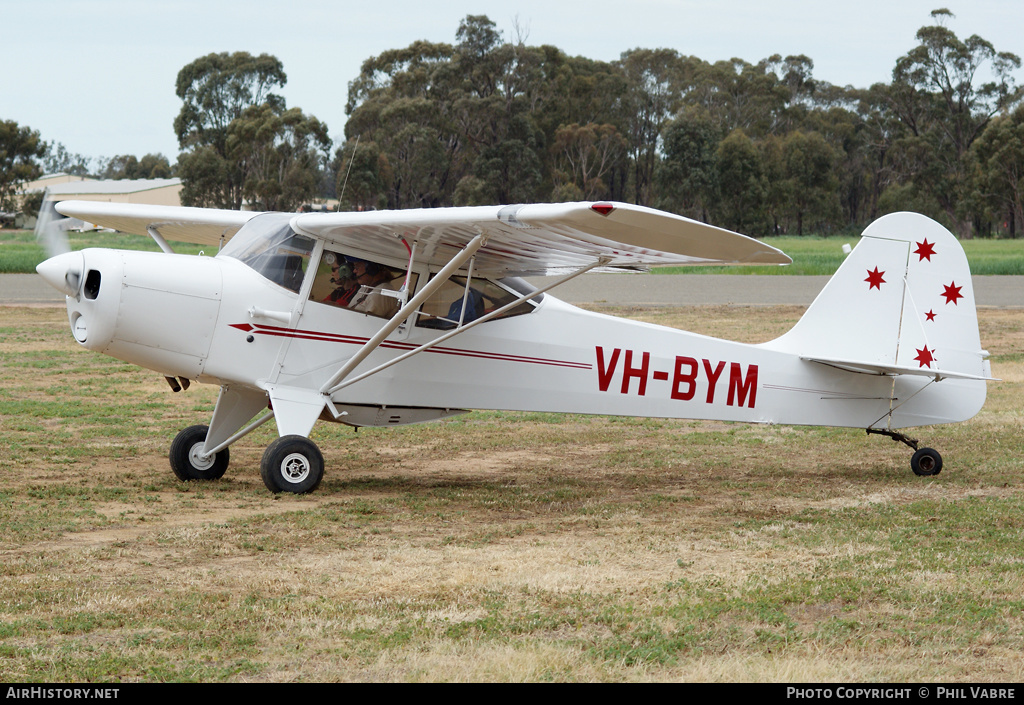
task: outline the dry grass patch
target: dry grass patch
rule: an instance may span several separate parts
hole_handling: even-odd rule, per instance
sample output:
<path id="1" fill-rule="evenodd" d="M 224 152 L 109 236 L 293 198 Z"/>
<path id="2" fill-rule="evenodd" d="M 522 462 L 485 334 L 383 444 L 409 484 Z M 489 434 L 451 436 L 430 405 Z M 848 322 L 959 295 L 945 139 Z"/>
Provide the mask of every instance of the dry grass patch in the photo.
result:
<path id="1" fill-rule="evenodd" d="M 320 491 L 309 497 L 270 496 L 257 475 L 260 456 L 273 431 L 266 427 L 232 447 L 232 466 L 225 479 L 210 484 L 179 484 L 167 468 L 167 446 L 179 428 L 208 420 L 217 391 L 202 386 L 174 396 L 158 376 L 78 349 L 70 338 L 63 309 L 8 309 L 0 326 L 0 439 L 9 454 L 0 489 L 0 658 L 11 681 L 158 680 L 249 681 L 389 680 L 404 681 L 780 681 L 1019 680 L 1024 639 L 1024 525 L 1022 408 L 1024 311 L 981 310 L 982 335 L 999 377 L 980 416 L 964 425 L 920 429 L 920 436 L 943 452 L 948 468 L 932 480 L 911 476 L 904 447 L 857 431 L 541 414 L 475 413 L 427 426 L 359 432 L 328 426 L 315 429 L 329 469 Z M 616 311 L 638 318 L 754 343 L 777 337 L 801 315 L 799 307 L 713 307 Z"/>

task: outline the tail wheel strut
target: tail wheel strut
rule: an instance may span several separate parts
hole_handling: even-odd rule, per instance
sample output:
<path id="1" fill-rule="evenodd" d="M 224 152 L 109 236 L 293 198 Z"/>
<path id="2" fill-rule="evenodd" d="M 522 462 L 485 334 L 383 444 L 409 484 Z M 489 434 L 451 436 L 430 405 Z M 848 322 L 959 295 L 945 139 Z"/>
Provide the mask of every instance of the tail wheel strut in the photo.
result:
<path id="1" fill-rule="evenodd" d="M 915 475 L 922 476 L 934 476 L 940 473 L 943 463 L 941 455 L 934 449 L 925 447 L 919 449 L 919 442 L 901 433 L 885 429 L 869 428 L 865 430 L 869 434 L 883 435 L 891 438 L 895 441 L 903 443 L 915 451 L 910 462 L 911 468 Z"/>

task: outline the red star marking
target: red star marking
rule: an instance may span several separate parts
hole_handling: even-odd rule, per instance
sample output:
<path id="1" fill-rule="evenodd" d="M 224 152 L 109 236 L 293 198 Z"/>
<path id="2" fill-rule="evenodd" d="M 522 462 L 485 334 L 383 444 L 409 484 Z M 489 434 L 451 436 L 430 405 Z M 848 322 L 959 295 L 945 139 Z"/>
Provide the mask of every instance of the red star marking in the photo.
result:
<path id="1" fill-rule="evenodd" d="M 934 350 L 930 351 L 925 345 L 924 349 L 917 349 L 918 356 L 913 359 L 919 362 L 919 367 L 926 367 L 931 368 L 931 362 L 935 361 L 933 354 Z"/>
<path id="2" fill-rule="evenodd" d="M 946 304 L 953 303 L 958 306 L 958 299 L 964 298 L 960 292 L 962 288 L 955 285 L 955 280 L 949 285 L 944 285 L 944 291 L 942 294 L 946 299 Z"/>
<path id="3" fill-rule="evenodd" d="M 926 238 L 923 242 L 917 242 L 918 248 L 914 253 L 919 255 L 919 262 L 927 259 L 929 262 L 932 255 L 936 254 L 934 247 L 934 243 L 929 243 Z"/>
<path id="4" fill-rule="evenodd" d="M 925 314 L 926 316 L 926 320 L 929 321 L 934 321 L 935 319 L 936 314 L 931 310 Z"/>
<path id="5" fill-rule="evenodd" d="M 880 290 L 880 285 L 887 282 L 882 277 L 885 272 L 879 272 L 877 266 L 876 266 L 873 271 L 867 270 L 868 276 L 864 281 L 869 282 L 869 291 L 872 287 Z"/>

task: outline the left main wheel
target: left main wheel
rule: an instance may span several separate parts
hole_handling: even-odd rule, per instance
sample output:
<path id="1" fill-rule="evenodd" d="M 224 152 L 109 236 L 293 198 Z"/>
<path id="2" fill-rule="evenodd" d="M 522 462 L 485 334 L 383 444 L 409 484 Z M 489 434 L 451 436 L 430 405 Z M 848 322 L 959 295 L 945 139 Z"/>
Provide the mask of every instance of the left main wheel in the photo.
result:
<path id="1" fill-rule="evenodd" d="M 229 449 L 226 448 L 207 458 L 201 455 L 208 431 L 208 427 L 204 425 L 196 425 L 185 429 L 176 436 L 170 447 L 169 458 L 171 467 L 175 475 L 182 481 L 218 479 L 224 475 L 229 463 Z"/>
<path id="2" fill-rule="evenodd" d="M 318 487 L 323 477 L 324 469 L 323 457 L 317 445 L 304 436 L 288 435 L 279 438 L 269 445 L 264 454 L 261 463 L 261 476 L 267 488 L 273 493 L 286 492 L 301 494 L 311 492 Z"/>

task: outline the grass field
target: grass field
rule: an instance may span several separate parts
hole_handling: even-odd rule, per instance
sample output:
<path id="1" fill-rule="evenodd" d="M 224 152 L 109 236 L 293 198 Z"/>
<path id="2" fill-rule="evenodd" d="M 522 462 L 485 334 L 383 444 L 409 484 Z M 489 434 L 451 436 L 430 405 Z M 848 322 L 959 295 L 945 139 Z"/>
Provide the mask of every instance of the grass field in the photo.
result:
<path id="1" fill-rule="evenodd" d="M 712 267 L 662 267 L 653 271 L 662 274 L 684 273 L 688 274 L 703 273 L 800 275 L 832 275 L 845 258 L 841 248 L 845 244 L 856 245 L 858 237 L 836 237 L 824 238 L 807 236 L 803 237 L 766 237 L 764 241 L 791 256 L 794 264 L 783 267 L 774 266 Z M 1024 275 L 1024 240 L 986 240 L 962 241 L 973 275 Z M 32 272 L 45 255 L 30 231 L 0 230 L 0 273 L 19 273 Z M 72 248 L 101 247 L 158 251 L 158 246 L 149 238 L 122 233 L 71 233 Z M 201 247 L 189 244 L 171 243 L 177 253 L 197 254 Z"/>
<path id="2" fill-rule="evenodd" d="M 786 266 L 698 267 L 662 267 L 653 271 L 663 274 L 686 273 L 805 275 L 833 275 L 845 258 L 842 248 L 845 243 L 855 247 L 860 237 L 804 237 L 786 236 L 764 238 L 763 241 L 783 251 L 793 259 L 793 264 Z M 961 241 L 974 275 L 1024 275 L 1024 240 L 973 239 Z"/>
<path id="3" fill-rule="evenodd" d="M 179 484 L 168 468 L 166 449 L 178 429 L 208 420 L 216 390 L 201 386 L 173 395 L 159 376 L 78 348 L 69 334 L 64 308 L 0 308 L 0 440 L 7 461 L 0 468 L 0 671 L 7 682 L 30 681 L 860 681 L 1020 681 L 1024 674 L 1024 373 L 1024 310 L 981 310 L 982 338 L 997 377 L 984 410 L 969 423 L 916 430 L 914 434 L 943 453 L 947 466 L 937 478 L 915 478 L 908 469 L 908 448 L 859 431 L 545 414 L 475 412 L 437 424 L 357 432 L 322 424 L 313 432 L 328 465 L 324 484 L 311 496 L 271 496 L 259 480 L 258 460 L 273 431 L 269 424 L 232 447 L 232 465 L 224 479 L 208 484 Z M 798 307 L 699 307 L 688 309 L 602 309 L 640 319 L 753 342 L 774 338 L 800 316 Z"/>
<path id="4" fill-rule="evenodd" d="M 31 273 L 35 271 L 35 266 L 45 258 L 44 249 L 38 244 L 32 231 L 0 229 L 0 273 Z M 73 250 L 97 247 L 158 252 L 159 248 L 151 238 L 137 235 L 111 232 L 87 232 L 83 233 L 69 233 L 69 241 Z M 193 244 L 170 242 L 175 251 L 184 254 L 196 254 L 204 248 Z"/>

